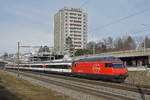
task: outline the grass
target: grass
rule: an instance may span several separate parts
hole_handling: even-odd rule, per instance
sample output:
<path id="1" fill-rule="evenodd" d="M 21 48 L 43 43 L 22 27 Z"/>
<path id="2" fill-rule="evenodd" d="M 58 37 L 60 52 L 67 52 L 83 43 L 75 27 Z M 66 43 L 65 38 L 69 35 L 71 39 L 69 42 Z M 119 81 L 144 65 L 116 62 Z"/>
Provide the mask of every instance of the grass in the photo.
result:
<path id="1" fill-rule="evenodd" d="M 47 89 L 34 84 L 28 82 L 18 78 L 11 76 L 6 73 L 2 72 L 0 72 L 0 100 L 71 100 L 65 96 L 64 96 L 60 94 L 55 93 Z"/>
<path id="2" fill-rule="evenodd" d="M 148 85 L 150 85 L 150 74 L 148 72 L 142 71 L 134 71 L 132 72 L 128 72 L 129 75 L 125 81 L 125 82 L 135 84 Z"/>

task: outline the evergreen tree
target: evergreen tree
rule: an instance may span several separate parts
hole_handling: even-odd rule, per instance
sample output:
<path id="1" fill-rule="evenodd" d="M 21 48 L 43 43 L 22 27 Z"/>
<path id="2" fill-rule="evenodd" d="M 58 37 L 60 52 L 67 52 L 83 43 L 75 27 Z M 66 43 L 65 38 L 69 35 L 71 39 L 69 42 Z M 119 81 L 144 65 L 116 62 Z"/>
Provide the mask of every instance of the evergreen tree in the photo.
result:
<path id="1" fill-rule="evenodd" d="M 75 49 L 73 43 L 72 42 L 72 38 L 71 37 L 67 37 L 66 40 L 66 44 L 65 48 L 66 46 L 65 51 L 67 51 L 72 55 L 70 56 L 74 56 L 74 54 L 75 50 L 73 49 Z"/>
<path id="2" fill-rule="evenodd" d="M 88 54 L 88 50 L 86 49 L 78 49 L 77 51 L 76 49 L 75 56 L 79 56 L 83 55 Z"/>
<path id="3" fill-rule="evenodd" d="M 127 36 L 129 37 L 124 41 L 124 50 L 134 50 L 136 48 L 136 44 L 134 40 L 131 36 Z"/>
<path id="4" fill-rule="evenodd" d="M 143 49 L 145 44 L 145 48 L 150 48 L 150 38 L 147 37 L 149 36 L 145 36 L 145 37 L 142 43 L 142 44 Z"/>
<path id="5" fill-rule="evenodd" d="M 114 43 L 115 50 L 123 50 L 123 46 L 124 48 L 123 44 L 124 44 L 122 39 L 120 37 L 117 41 L 116 39 L 115 45 Z"/>

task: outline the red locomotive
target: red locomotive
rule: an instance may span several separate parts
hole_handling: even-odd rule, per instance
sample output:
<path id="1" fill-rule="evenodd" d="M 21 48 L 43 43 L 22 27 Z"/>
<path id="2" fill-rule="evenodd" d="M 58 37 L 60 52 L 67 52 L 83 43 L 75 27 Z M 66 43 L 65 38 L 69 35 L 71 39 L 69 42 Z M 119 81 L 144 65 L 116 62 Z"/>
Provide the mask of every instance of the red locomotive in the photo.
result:
<path id="1" fill-rule="evenodd" d="M 72 73 L 76 75 L 83 76 L 90 78 L 101 79 L 106 79 L 116 81 L 122 82 L 126 79 L 127 75 L 128 77 L 127 70 L 124 65 L 122 61 L 118 58 L 114 57 L 99 57 L 97 58 L 87 58 L 78 60 L 74 62 L 73 63 Z"/>

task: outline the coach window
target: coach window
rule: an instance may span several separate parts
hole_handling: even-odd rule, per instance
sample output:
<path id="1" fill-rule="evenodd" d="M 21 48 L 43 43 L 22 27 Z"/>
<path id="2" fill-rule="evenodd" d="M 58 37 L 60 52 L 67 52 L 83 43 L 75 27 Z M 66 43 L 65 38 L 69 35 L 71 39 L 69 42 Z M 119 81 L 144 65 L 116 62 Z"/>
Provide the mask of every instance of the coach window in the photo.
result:
<path id="1" fill-rule="evenodd" d="M 107 63 L 106 62 L 105 67 L 112 67 L 112 63 Z"/>

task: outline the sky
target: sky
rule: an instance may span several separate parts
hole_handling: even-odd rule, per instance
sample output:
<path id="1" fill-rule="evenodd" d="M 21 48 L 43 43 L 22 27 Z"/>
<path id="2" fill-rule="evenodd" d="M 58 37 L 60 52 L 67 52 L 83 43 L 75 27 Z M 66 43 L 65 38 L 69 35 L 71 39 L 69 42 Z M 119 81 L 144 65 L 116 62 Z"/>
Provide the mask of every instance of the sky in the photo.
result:
<path id="1" fill-rule="evenodd" d="M 148 35 L 150 38 L 150 0 L 0 0 L 0 55 L 4 55 L 4 52 L 12 53 L 16 53 L 17 51 L 17 42 L 20 42 L 22 46 L 23 45 L 32 45 L 36 46 L 47 45 L 51 47 L 54 46 L 54 16 L 61 8 L 65 7 L 82 8 L 84 12 L 88 13 L 88 41 L 94 40 L 97 41 L 106 38 L 110 36 L 114 39 L 116 38 L 130 35 L 134 37 L 138 36 L 139 37 Z M 122 19 L 123 17 L 123 20 L 119 20 Z"/>

